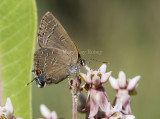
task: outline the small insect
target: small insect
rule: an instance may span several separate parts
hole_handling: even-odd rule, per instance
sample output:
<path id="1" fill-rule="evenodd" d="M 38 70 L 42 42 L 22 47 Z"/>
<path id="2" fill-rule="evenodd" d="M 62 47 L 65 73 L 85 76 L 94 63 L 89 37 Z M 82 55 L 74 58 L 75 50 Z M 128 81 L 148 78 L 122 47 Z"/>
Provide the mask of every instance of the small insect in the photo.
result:
<path id="1" fill-rule="evenodd" d="M 47 12 L 43 17 L 41 21 L 40 26 L 37 37 L 37 40 L 40 47 L 41 48 L 37 50 L 34 55 L 34 67 L 33 72 L 35 76 L 35 78 L 29 83 L 36 81 L 36 84 L 41 88 L 45 86 L 46 84 L 50 84 L 52 83 L 56 84 L 60 82 L 69 76 L 69 75 L 77 73 L 77 72 L 80 68 L 86 64 L 84 59 L 82 59 L 76 46 L 67 33 L 60 23 L 53 15 L 51 12 Z"/>

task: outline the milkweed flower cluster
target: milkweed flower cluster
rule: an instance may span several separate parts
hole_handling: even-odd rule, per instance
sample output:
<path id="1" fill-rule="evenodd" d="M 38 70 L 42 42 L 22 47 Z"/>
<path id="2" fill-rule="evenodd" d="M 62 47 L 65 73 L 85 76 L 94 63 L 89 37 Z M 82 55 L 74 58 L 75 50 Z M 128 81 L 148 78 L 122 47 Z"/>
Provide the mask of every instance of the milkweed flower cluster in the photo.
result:
<path id="1" fill-rule="evenodd" d="M 88 90 L 88 96 L 87 103 L 88 103 L 84 109 L 83 109 L 84 111 L 89 110 L 90 110 L 89 118 L 92 118 L 93 117 L 98 113 L 99 109 L 99 107 L 102 111 L 107 113 L 108 115 L 107 108 L 110 107 L 110 103 L 104 88 L 102 85 L 103 83 L 107 82 L 107 81 L 109 78 L 111 74 L 111 72 L 105 73 L 106 71 L 106 65 L 102 65 L 99 69 L 98 71 L 94 71 L 92 70 L 87 66 L 86 65 L 87 74 L 82 73 L 80 74 L 82 79 L 88 84 L 90 84 L 91 87 Z"/>
<path id="2" fill-rule="evenodd" d="M 82 73 L 80 73 L 82 79 L 86 82 L 87 88 L 85 88 L 86 86 L 84 86 L 84 90 L 88 92 L 88 96 L 84 107 L 84 102 L 83 104 L 83 108 L 82 110 L 82 106 L 78 106 L 81 107 L 81 112 L 83 112 L 83 111 L 88 113 L 88 118 L 94 119 L 95 118 L 114 119 L 135 119 L 135 116 L 132 115 L 130 105 L 130 92 L 134 90 L 140 78 L 140 76 L 137 76 L 132 79 L 127 79 L 125 73 L 122 71 L 120 71 L 118 80 L 112 77 L 111 76 L 111 71 L 106 73 L 107 64 L 103 64 L 97 71 L 94 71 L 87 66 L 85 67 L 87 72 L 86 74 Z M 116 90 L 117 90 L 117 94 L 115 98 L 115 103 L 112 105 L 110 102 L 104 87 L 101 85 L 107 82 L 109 80 L 112 87 Z"/>
<path id="3" fill-rule="evenodd" d="M 7 100 L 5 106 L 3 107 L 0 106 L 0 119 L 23 119 L 19 117 L 14 117 L 13 115 L 14 111 L 13 106 L 11 102 L 10 98 L 7 98 Z"/>
<path id="4" fill-rule="evenodd" d="M 106 72 L 107 66 L 108 65 L 104 64 L 96 71 L 91 69 L 87 66 L 85 66 L 86 72 L 87 73 L 80 73 L 81 78 L 80 79 L 78 75 L 75 79 L 69 79 L 68 84 L 69 82 L 70 89 L 73 99 L 73 119 L 77 119 L 77 110 L 82 113 L 86 113 L 86 119 L 90 118 L 91 119 L 135 119 L 135 116 L 132 114 L 130 104 L 131 100 L 130 95 L 134 90 L 136 88 L 137 84 L 140 79 L 140 76 L 137 76 L 131 79 L 127 79 L 125 73 L 122 71 L 119 72 L 119 74 L 118 78 L 111 77 L 112 71 L 108 72 Z M 115 89 L 117 92 L 113 104 L 110 102 L 105 89 L 103 86 L 109 79 L 110 84 L 114 90 Z M 45 105 L 41 105 L 41 112 L 43 116 L 44 119 L 56 119 L 58 118 L 55 112 L 51 112 Z M 86 98 L 84 94 L 81 93 L 81 91 L 84 91 L 88 93 L 88 97 Z M 80 88 L 81 81 L 82 78 L 85 83 L 86 84 L 81 87 Z M 77 108 L 77 102 L 79 96 L 80 104 Z"/>
<path id="5" fill-rule="evenodd" d="M 109 80 L 112 87 L 116 90 L 117 90 L 117 93 L 115 99 L 114 105 L 116 105 L 116 104 L 121 102 L 122 104 L 122 112 L 125 114 L 132 114 L 130 106 L 130 92 L 134 91 L 134 90 L 136 86 L 136 85 L 140 79 L 140 76 L 137 76 L 131 79 L 128 79 L 128 81 L 125 74 L 122 70 L 121 72 L 120 70 L 118 79 L 113 78 L 115 77 L 110 77 L 110 80 Z"/>

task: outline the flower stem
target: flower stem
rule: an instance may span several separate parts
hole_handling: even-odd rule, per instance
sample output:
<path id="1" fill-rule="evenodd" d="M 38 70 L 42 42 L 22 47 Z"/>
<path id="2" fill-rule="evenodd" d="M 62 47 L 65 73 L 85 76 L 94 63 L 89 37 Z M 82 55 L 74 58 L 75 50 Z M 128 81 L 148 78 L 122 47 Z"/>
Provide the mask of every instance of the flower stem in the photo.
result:
<path id="1" fill-rule="evenodd" d="M 72 119 L 77 119 L 77 108 L 78 96 L 76 95 L 72 95 L 73 107 L 73 111 L 72 109 L 73 113 L 72 111 L 73 114 Z"/>

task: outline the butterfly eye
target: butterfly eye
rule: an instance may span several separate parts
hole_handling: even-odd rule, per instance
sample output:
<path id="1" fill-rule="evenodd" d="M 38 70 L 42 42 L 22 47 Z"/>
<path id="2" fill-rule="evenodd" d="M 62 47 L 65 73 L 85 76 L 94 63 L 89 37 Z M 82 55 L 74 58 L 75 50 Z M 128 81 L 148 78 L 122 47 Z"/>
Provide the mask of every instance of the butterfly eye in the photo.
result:
<path id="1" fill-rule="evenodd" d="M 81 66 L 82 65 L 82 61 L 80 61 Z"/>
<path id="2" fill-rule="evenodd" d="M 80 65 L 83 66 L 87 63 L 84 62 L 86 61 L 82 59 L 80 61 Z"/>

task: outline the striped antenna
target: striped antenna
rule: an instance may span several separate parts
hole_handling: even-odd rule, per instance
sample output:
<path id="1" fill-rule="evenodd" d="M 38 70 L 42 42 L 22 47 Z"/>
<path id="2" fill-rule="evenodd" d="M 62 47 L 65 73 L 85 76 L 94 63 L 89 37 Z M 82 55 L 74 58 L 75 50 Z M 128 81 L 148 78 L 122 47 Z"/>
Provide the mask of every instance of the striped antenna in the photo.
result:
<path id="1" fill-rule="evenodd" d="M 109 62 L 97 60 L 98 59 L 88 59 L 90 60 L 103 63 L 106 64 L 111 64 Z"/>

